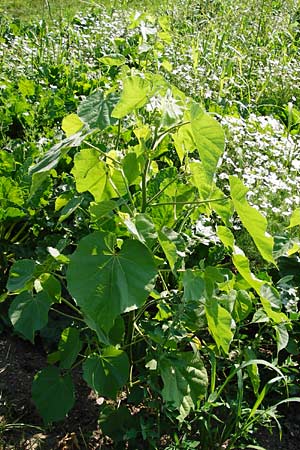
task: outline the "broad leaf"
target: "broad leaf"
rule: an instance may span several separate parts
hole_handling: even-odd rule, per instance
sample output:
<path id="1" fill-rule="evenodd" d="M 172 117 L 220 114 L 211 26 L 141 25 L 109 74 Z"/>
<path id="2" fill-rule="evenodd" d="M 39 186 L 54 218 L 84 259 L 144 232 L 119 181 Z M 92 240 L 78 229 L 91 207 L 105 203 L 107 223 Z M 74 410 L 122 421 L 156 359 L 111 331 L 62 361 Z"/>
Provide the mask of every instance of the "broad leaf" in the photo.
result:
<path id="1" fill-rule="evenodd" d="M 105 163 L 99 159 L 99 153 L 94 149 L 84 149 L 75 155 L 74 162 L 74 166 L 71 172 L 75 178 L 77 191 L 81 193 L 88 191 L 94 196 L 96 202 L 100 202 L 104 200 L 108 200 L 116 195 L 116 194 L 109 182 L 108 173 L 108 169 Z"/>
<path id="2" fill-rule="evenodd" d="M 130 113 L 135 109 L 140 108 L 146 104 L 150 95 L 151 91 L 151 83 L 147 80 L 138 76 L 132 76 L 125 79 L 123 85 L 123 89 L 119 103 L 117 104 L 112 113 L 112 117 L 120 119 Z"/>
<path id="3" fill-rule="evenodd" d="M 187 302 L 192 301 L 199 301 L 204 298 L 205 294 L 205 283 L 203 278 L 202 271 L 185 270 L 183 278 L 184 294 L 184 298 Z"/>
<path id="4" fill-rule="evenodd" d="M 33 296 L 33 295 L 27 292 L 23 292 L 14 299 L 9 309 L 9 317 L 15 329 L 33 343 L 35 331 L 42 329 L 48 323 L 48 314 L 52 300 L 46 292 L 42 291 L 37 294 Z"/>
<path id="5" fill-rule="evenodd" d="M 234 335 L 232 331 L 232 327 L 234 327 L 234 322 L 232 317 L 228 311 L 224 308 L 218 304 L 218 298 L 213 298 L 206 301 L 205 309 L 208 325 L 209 330 L 218 347 L 223 349 L 224 353 L 227 355 L 229 352 L 229 348 Z"/>
<path id="6" fill-rule="evenodd" d="M 163 250 L 172 271 L 174 270 L 176 262 L 178 258 L 177 249 L 176 245 L 174 241 L 175 241 L 177 237 L 177 233 L 173 231 L 169 230 L 165 227 L 160 231 L 158 233 L 158 240 Z"/>
<path id="7" fill-rule="evenodd" d="M 267 221 L 263 215 L 253 207 L 249 205 L 248 201 L 246 200 L 246 196 L 248 189 L 238 178 L 234 176 L 229 177 L 231 195 L 235 210 L 236 210 L 244 226 L 250 234 L 263 258 L 267 261 L 275 263 L 273 256 L 273 251 L 274 241 L 272 237 L 266 233 L 267 227 Z"/>
<path id="8" fill-rule="evenodd" d="M 161 359 L 160 364 L 161 375 L 163 380 L 164 386 L 162 390 L 163 401 L 179 411 L 178 419 L 182 422 L 196 406 L 197 401 L 205 395 L 208 383 L 207 373 L 199 353 L 189 352 L 183 353 L 176 353 L 176 357 L 167 356 Z"/>
<path id="9" fill-rule="evenodd" d="M 290 219 L 290 223 L 288 227 L 289 228 L 291 228 L 300 225 L 300 208 L 298 208 L 293 211 L 293 212 Z"/>
<path id="10" fill-rule="evenodd" d="M 7 290 L 11 292 L 16 292 L 26 288 L 28 282 L 32 281 L 36 265 L 34 261 L 27 259 L 22 259 L 24 260 L 19 260 L 14 263 L 11 268 L 9 274 L 9 278 L 7 282 Z"/>
<path id="11" fill-rule="evenodd" d="M 111 116 L 112 111 L 119 100 L 119 96 L 114 93 L 110 94 L 106 97 L 104 96 L 103 92 L 99 91 L 95 92 L 81 102 L 78 108 L 78 115 L 82 121 L 88 125 L 90 129 L 94 128 L 98 128 L 102 130 L 111 125 L 115 124 L 117 120 Z"/>
<path id="12" fill-rule="evenodd" d="M 30 167 L 29 172 L 31 174 L 39 173 L 49 171 L 56 167 L 62 157 L 67 154 L 70 148 L 79 146 L 86 137 L 93 133 L 91 131 L 84 133 L 81 130 L 73 135 L 61 141 L 53 146 L 34 166 Z"/>
<path id="13" fill-rule="evenodd" d="M 75 362 L 80 351 L 82 347 L 82 343 L 80 339 L 80 330 L 70 327 L 63 330 L 60 341 L 58 347 L 60 354 L 60 367 L 66 369 L 70 369 Z"/>
<path id="14" fill-rule="evenodd" d="M 115 248 L 115 238 L 111 235 L 106 235 L 100 232 L 94 232 L 80 241 L 77 250 L 72 255 L 67 274 L 69 291 L 83 311 L 90 326 L 98 332 L 99 328 L 107 332 L 112 328 L 115 318 L 122 313 L 135 309 L 143 305 L 148 295 L 147 287 L 152 281 L 156 274 L 155 265 L 152 256 L 146 247 L 139 242 L 131 240 L 124 242 L 120 251 Z"/>
<path id="15" fill-rule="evenodd" d="M 205 173 L 205 176 L 209 183 L 212 183 L 219 160 L 224 151 L 225 143 L 225 137 L 224 132 L 220 124 L 212 117 L 208 114 L 197 104 L 193 103 L 191 107 L 191 127 L 195 143 L 201 159 L 203 169 Z"/>
<path id="16" fill-rule="evenodd" d="M 71 376 L 68 374 L 62 376 L 58 368 L 53 366 L 51 366 L 42 370 L 35 375 L 32 387 L 32 397 L 36 405 L 38 410 L 46 424 L 64 419 L 66 415 L 73 406 L 75 401 L 74 388 Z"/>
<path id="17" fill-rule="evenodd" d="M 129 361 L 126 353 L 112 346 L 111 346 L 104 349 L 100 355 L 94 354 L 88 357 L 83 366 L 83 377 L 89 386 L 100 395 L 111 398 L 115 398 L 118 392 L 127 381 L 129 376 Z"/>
<path id="18" fill-rule="evenodd" d="M 77 114 L 72 113 L 62 119 L 62 128 L 64 132 L 65 132 L 67 137 L 69 137 L 76 133 L 80 131 L 84 125 L 84 124 L 80 118 Z"/>

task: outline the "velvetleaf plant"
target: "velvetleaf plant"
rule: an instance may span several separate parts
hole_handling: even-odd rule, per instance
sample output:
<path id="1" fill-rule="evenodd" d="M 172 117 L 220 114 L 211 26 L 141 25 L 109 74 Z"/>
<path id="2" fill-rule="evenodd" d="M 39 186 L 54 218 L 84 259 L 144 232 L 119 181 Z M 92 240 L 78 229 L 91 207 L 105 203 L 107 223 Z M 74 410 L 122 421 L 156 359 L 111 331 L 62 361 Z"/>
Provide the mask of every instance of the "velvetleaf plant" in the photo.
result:
<path id="1" fill-rule="evenodd" d="M 275 334 L 278 352 L 287 345 L 289 318 L 281 311 L 280 296 L 269 280 L 257 278 L 251 271 L 247 257 L 236 244 L 231 228 L 233 214 L 237 214 L 265 260 L 273 265 L 273 238 L 266 233 L 268 221 L 247 202 L 247 189 L 237 177 L 230 176 L 230 195 L 225 195 L 216 184 L 215 174 L 224 150 L 225 140 L 221 125 L 199 105 L 157 74 L 134 74 L 120 77 L 122 87 L 120 95 L 116 85 L 107 92 L 98 90 L 82 101 L 76 114 L 67 115 L 61 125 L 67 137 L 54 145 L 30 170 L 34 186 L 64 170 L 70 163 L 76 201 L 62 194 L 55 200 L 59 223 L 70 219 L 75 208 L 83 208 L 86 219 L 86 235 L 67 248 L 60 244 L 48 248 L 49 255 L 43 260 L 21 259 L 12 264 L 7 285 L 8 295 L 13 297 L 9 307 L 9 316 L 14 329 L 25 338 L 34 343 L 35 334 L 47 324 L 50 309 L 66 308 L 72 320 L 61 336 L 57 351 L 48 356 L 49 366 L 36 374 L 32 388 L 33 399 L 46 424 L 63 419 L 73 405 L 75 396 L 71 370 L 82 364 L 84 381 L 101 397 L 115 399 L 122 390 L 129 397 L 138 387 L 163 401 L 162 410 L 182 422 L 192 411 L 197 409 L 208 393 L 208 378 L 207 347 L 218 355 L 228 356 L 234 341 L 236 330 L 247 320 L 268 322 Z M 199 221 L 212 216 L 217 217 L 216 238 L 223 249 L 223 257 L 214 264 L 210 264 L 193 252 L 202 239 L 193 232 Z M 258 395 L 257 374 L 253 369 L 249 374 Z"/>

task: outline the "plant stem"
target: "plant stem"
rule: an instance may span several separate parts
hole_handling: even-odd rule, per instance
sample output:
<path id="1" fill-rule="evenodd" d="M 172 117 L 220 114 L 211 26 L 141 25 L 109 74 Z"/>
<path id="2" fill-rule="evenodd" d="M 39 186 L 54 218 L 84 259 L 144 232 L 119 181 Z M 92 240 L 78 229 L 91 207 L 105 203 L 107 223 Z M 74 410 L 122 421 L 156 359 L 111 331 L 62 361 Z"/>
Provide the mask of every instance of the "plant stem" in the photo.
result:
<path id="1" fill-rule="evenodd" d="M 150 164 L 150 160 L 151 159 L 147 158 L 145 163 L 144 170 L 142 176 L 142 204 L 141 211 L 143 214 L 146 210 L 147 206 L 147 176 Z"/>

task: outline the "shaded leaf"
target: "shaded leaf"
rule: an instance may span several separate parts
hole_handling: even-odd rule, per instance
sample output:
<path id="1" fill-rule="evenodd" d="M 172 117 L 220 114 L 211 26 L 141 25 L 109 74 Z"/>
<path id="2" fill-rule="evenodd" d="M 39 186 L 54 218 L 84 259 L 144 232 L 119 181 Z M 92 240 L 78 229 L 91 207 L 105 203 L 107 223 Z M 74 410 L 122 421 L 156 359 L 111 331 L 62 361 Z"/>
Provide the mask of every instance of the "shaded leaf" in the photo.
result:
<path id="1" fill-rule="evenodd" d="M 43 290 L 34 296 L 27 292 L 23 292 L 14 299 L 9 309 L 9 317 L 15 329 L 33 343 L 35 331 L 42 329 L 48 323 L 48 314 L 52 300 Z"/>
<path id="2" fill-rule="evenodd" d="M 147 287 L 152 281 L 156 273 L 155 264 L 151 254 L 145 246 L 139 242 L 131 240 L 124 242 L 120 251 L 115 248 L 115 238 L 111 235 L 106 235 L 100 232 L 95 232 L 82 239 L 71 258 L 67 273 L 69 291 L 81 308 L 89 325 L 98 332 L 99 327 L 107 332 L 112 328 L 115 318 L 122 313 L 135 309 L 143 305 L 148 295 Z M 81 277 L 77 277 L 80 270 Z"/>
<path id="3" fill-rule="evenodd" d="M 60 354 L 60 367 L 66 369 L 70 369 L 75 362 L 80 351 L 82 347 L 82 343 L 80 339 L 80 330 L 70 327 L 63 330 L 60 341 L 58 347 Z"/>
<path id="4" fill-rule="evenodd" d="M 98 128 L 102 130 L 111 125 L 115 124 L 117 121 L 112 115 L 112 111 L 119 100 L 119 96 L 114 93 L 112 93 L 105 97 L 102 91 L 97 91 L 92 94 L 80 103 L 78 110 L 78 114 L 79 118 L 91 128 Z"/>
<path id="5" fill-rule="evenodd" d="M 35 375 L 32 387 L 32 398 L 36 405 L 38 410 L 46 424 L 64 419 L 66 415 L 73 406 L 75 401 L 74 388 L 71 376 L 68 374 L 62 376 L 58 368 L 53 366 L 51 366 L 41 370 Z"/>
<path id="6" fill-rule="evenodd" d="M 7 291 L 13 292 L 20 291 L 26 287 L 28 282 L 33 280 L 34 271 L 36 266 L 34 260 L 24 259 L 23 260 L 19 260 L 14 263 L 11 268 L 9 273 L 9 277 L 7 283 Z"/>
<path id="7" fill-rule="evenodd" d="M 100 395 L 111 398 L 115 398 L 118 392 L 127 381 L 129 376 L 129 361 L 126 353 L 112 346 L 111 346 L 104 349 L 100 355 L 94 354 L 87 358 L 83 365 L 83 377 L 89 386 Z"/>
<path id="8" fill-rule="evenodd" d="M 172 358 L 171 356 L 163 357 L 160 362 L 160 366 L 161 374 L 164 385 L 162 392 L 164 402 L 175 408 L 179 411 L 178 419 L 182 422 L 196 406 L 198 400 L 205 395 L 208 383 L 207 373 L 199 353 L 189 352 L 183 353 L 176 353 L 176 357 Z"/>

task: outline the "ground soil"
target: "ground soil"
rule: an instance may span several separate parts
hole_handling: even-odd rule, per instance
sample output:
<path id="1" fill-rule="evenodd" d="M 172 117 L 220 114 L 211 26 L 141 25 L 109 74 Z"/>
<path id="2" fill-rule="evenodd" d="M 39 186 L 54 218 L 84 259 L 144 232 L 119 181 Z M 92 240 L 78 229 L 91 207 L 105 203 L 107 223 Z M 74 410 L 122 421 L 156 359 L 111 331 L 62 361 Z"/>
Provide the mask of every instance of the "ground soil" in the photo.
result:
<path id="1" fill-rule="evenodd" d="M 102 435 L 97 423 L 99 408 L 95 394 L 91 391 L 82 379 L 79 369 L 74 375 L 74 380 L 76 387 L 77 396 L 75 405 L 66 420 L 51 427 L 45 428 L 31 400 L 31 384 L 35 373 L 46 365 L 46 355 L 41 346 L 33 345 L 17 337 L 3 333 L 0 337 L 0 450 L 50 450 L 113 449 L 113 445 Z M 298 450 L 300 446 L 300 409 L 297 405 L 291 407 L 282 421 L 283 435 L 281 442 L 277 431 L 270 434 L 267 430 L 261 429 L 258 435 L 258 442 L 267 450 Z"/>

